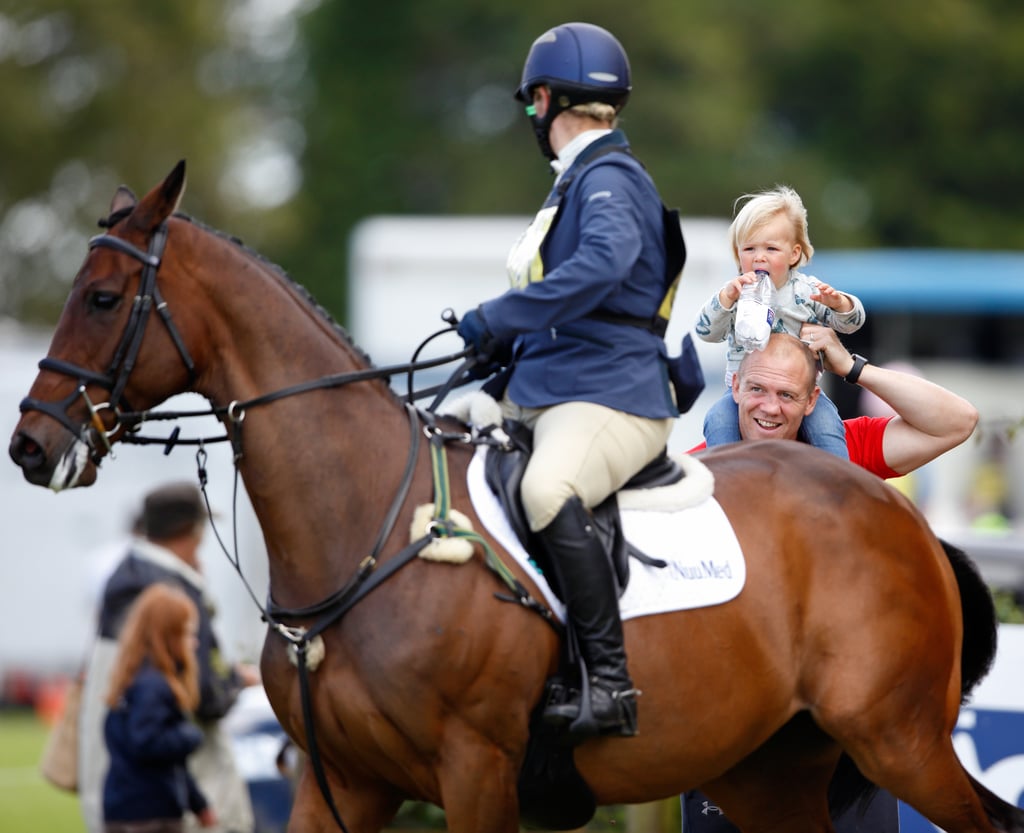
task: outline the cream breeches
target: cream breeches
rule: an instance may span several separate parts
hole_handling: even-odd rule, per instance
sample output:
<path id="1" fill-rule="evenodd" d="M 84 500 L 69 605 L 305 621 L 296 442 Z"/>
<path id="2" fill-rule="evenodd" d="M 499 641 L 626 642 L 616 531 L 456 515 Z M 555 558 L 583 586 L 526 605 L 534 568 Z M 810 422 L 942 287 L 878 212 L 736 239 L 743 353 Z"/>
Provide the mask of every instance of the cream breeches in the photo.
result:
<path id="1" fill-rule="evenodd" d="M 539 531 L 547 526 L 571 497 L 577 496 L 587 508 L 594 507 L 618 489 L 664 449 L 674 425 L 674 418 L 653 419 L 641 417 L 589 402 L 568 402 L 545 408 L 522 408 L 506 397 L 501 403 L 504 416 L 524 423 L 534 431 L 533 452 L 522 481 L 522 498 L 526 515 L 532 531 Z"/>

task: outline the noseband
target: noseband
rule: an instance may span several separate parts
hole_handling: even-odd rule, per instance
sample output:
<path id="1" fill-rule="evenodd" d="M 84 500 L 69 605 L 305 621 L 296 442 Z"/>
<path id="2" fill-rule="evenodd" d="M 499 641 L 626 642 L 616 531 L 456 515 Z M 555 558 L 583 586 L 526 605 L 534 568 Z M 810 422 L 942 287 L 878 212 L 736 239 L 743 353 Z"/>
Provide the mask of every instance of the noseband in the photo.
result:
<path id="1" fill-rule="evenodd" d="M 165 221 L 154 231 L 147 253 L 124 240 L 108 233 L 95 236 L 89 240 L 89 249 L 108 248 L 130 256 L 142 264 L 142 272 L 139 285 L 124 332 L 105 372 L 99 373 L 64 360 L 46 357 L 39 362 L 39 369 L 67 375 L 78 380 L 78 386 L 69 396 L 59 402 L 44 402 L 27 396 L 20 404 L 20 412 L 38 411 L 56 420 L 86 443 L 92 451 L 93 462 L 98 462 L 101 450 L 92 439 L 89 429 L 93 430 L 104 452 L 111 453 L 111 436 L 121 427 L 131 431 L 138 423 L 128 424 L 122 418 L 121 404 L 124 391 L 136 362 L 151 311 L 155 309 L 160 316 L 188 371 L 190 386 L 195 380 L 194 363 L 159 292 L 156 280 L 167 239 L 167 227 Z M 77 426 L 67 413 L 79 397 L 84 401 L 90 416 L 89 422 Z M 94 404 L 86 391 L 89 385 L 99 386 L 110 392 L 108 401 Z M 102 410 L 110 410 L 114 416 L 113 428 L 107 430 L 100 416 Z"/>

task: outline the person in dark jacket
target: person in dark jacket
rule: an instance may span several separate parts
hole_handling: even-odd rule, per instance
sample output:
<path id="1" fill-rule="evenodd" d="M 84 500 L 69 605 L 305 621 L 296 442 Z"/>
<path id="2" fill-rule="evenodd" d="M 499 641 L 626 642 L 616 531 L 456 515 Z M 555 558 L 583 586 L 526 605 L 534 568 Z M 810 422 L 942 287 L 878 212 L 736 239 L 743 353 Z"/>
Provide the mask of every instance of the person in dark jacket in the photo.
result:
<path id="1" fill-rule="evenodd" d="M 532 44 L 515 97 L 524 103 L 543 154 L 558 176 L 541 210 L 509 255 L 510 290 L 464 314 L 457 329 L 482 366 L 507 363 L 508 368 L 486 389 L 502 395 L 503 415 L 533 429 L 533 452 L 522 481 L 522 499 L 527 520 L 549 556 L 586 664 L 590 693 L 589 711 L 577 690 L 567 703 L 549 705 L 544 718 L 578 736 L 636 733 L 636 691 L 628 674 L 614 572 L 591 525 L 591 511 L 664 450 L 678 411 L 670 388 L 664 335 L 655 323 L 676 276 L 671 273 L 664 207 L 656 187 L 616 124 L 631 89 L 629 60 L 621 44 L 605 29 L 586 23 L 566 23 L 544 33 Z"/>
<path id="2" fill-rule="evenodd" d="M 103 831 L 101 797 L 107 754 L 102 732 L 106 710 L 105 700 L 120 633 L 132 604 L 146 588 L 158 583 L 173 586 L 188 595 L 198 611 L 198 638 L 195 647 L 200 697 L 193 715 L 202 732 L 203 744 L 189 759 L 189 767 L 218 813 L 218 833 L 251 833 L 254 823 L 250 794 L 236 767 L 231 743 L 219 723 L 232 707 L 242 686 L 259 682 L 254 669 L 225 662 L 213 629 L 214 607 L 200 566 L 199 551 L 209 518 L 203 498 L 195 484 L 174 481 L 153 490 L 144 497 L 131 548 L 107 579 L 98 616 L 98 633 L 87 664 L 79 725 L 79 800 L 88 833 Z M 186 829 L 193 828 L 194 818 L 187 816 Z"/>
<path id="3" fill-rule="evenodd" d="M 105 833 L 181 833 L 185 811 L 194 813 L 203 827 L 215 826 L 217 817 L 186 767 L 186 759 L 203 743 L 203 732 L 189 718 L 199 702 L 199 675 L 194 646 L 198 633 L 198 612 L 192 600 L 182 591 L 158 582 L 145 589 L 133 604 L 121 635 L 106 702 L 109 708 L 103 729 L 110 760 L 102 791 Z"/>

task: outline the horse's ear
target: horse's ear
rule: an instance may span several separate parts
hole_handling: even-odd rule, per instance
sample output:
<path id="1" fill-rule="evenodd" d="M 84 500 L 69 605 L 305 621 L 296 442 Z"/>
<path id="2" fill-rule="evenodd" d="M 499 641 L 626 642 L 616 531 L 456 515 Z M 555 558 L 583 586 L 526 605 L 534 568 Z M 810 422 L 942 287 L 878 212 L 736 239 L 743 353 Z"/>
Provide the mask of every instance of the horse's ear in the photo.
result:
<path id="1" fill-rule="evenodd" d="M 175 194 L 173 208 L 172 206 L 171 213 L 177 210 L 182 200 L 184 194 L 186 183 L 186 163 L 184 159 L 180 159 L 174 168 L 165 180 L 163 184 L 163 188 L 170 190 Z"/>
<path id="2" fill-rule="evenodd" d="M 110 207 L 110 216 L 125 210 L 133 208 L 137 201 L 135 194 L 126 185 L 121 185 L 117 190 L 112 200 Z"/>
<path id="3" fill-rule="evenodd" d="M 183 159 L 175 166 L 162 183 L 158 185 L 145 195 L 133 211 L 131 221 L 132 225 L 147 232 L 151 232 L 171 215 L 177 208 L 183 196 L 185 185 L 185 160 Z"/>

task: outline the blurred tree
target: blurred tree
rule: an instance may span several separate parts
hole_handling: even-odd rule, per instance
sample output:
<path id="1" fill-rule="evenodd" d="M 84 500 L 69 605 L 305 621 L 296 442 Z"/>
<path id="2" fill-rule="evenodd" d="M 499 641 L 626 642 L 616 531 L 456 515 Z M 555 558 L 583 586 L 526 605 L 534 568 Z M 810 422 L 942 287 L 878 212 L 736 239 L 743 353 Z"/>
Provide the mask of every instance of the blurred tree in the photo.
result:
<path id="1" fill-rule="evenodd" d="M 190 186 L 185 200 L 188 213 L 238 234 L 255 236 L 269 250 L 292 233 L 291 213 L 281 210 L 301 181 L 296 158 L 301 149 L 302 131 L 298 116 L 303 75 L 294 68 L 302 59 L 287 13 L 258 14 L 257 4 L 245 1 L 180 0 L 172 4 L 96 3 L 85 0 L 8 0 L 0 14 L 0 94 L 5 102 L 4 130 L 0 131 L 0 155 L 6 160 L 0 185 L 0 314 L 51 322 L 86 251 L 85 243 L 119 183 L 142 193 L 159 181 L 181 157 L 187 159 Z M 280 3 L 281 9 L 293 11 L 298 3 Z"/>
<path id="2" fill-rule="evenodd" d="M 1024 35 L 1024 6 L 1004 0 L 911 0 L 907 3 L 722 0 L 717 2 L 634 0 L 627 9 L 613 0 L 518 0 L 358 3 L 353 0 L 185 0 L 164 6 L 78 0 L 9 0 L 0 15 L 0 87 L 6 106 L 0 149 L 7 161 L 0 184 L 0 313 L 51 321 L 98 216 L 121 181 L 141 191 L 156 183 L 180 157 L 188 158 L 190 185 L 182 208 L 209 224 L 242 237 L 305 284 L 342 321 L 345 315 L 348 237 L 359 219 L 377 213 L 533 214 L 552 180 L 519 104 L 510 98 L 532 39 L 560 21 L 587 20 L 607 27 L 621 39 L 631 57 L 635 89 L 622 123 L 669 203 L 691 216 L 729 216 L 738 195 L 784 181 L 799 189 L 810 210 L 812 238 L 818 247 L 927 246 L 1024 249 L 1024 230 L 1014 210 L 1024 174 L 1014 155 L 1024 141 L 1024 115 L 1016 96 L 1024 84 L 1024 64 L 1016 58 Z"/>
<path id="3" fill-rule="evenodd" d="M 778 60 L 770 77 L 764 78 L 769 116 L 793 138 L 785 163 L 797 176 L 803 159 L 811 158 L 820 171 L 815 194 L 830 245 L 884 245 L 888 246 L 1017 249 L 1024 247 L 1024 228 L 1015 217 L 1024 170 L 1014 159 L 1024 137 L 1024 112 L 1012 103 L 1024 86 L 1024 64 L 1018 59 L 1024 38 L 1024 7 L 999 0 L 893 3 L 871 0 L 854 6 L 836 4 L 828 14 L 807 19 L 814 27 L 778 51 Z M 805 4 L 790 0 L 792 11 Z"/>
<path id="4" fill-rule="evenodd" d="M 510 97 L 518 55 L 533 36 L 528 19 L 511 3 L 472 4 L 459 0 L 440 0 L 427 4 L 411 0 L 393 0 L 387 4 L 326 2 L 306 19 L 312 73 L 316 80 L 315 103 L 307 119 L 308 147 L 302 161 L 307 183 L 298 201 L 311 244 L 288 255 L 293 274 L 304 281 L 324 305 L 344 319 L 348 234 L 360 217 L 383 213 L 519 213 L 545 191 L 547 177 L 524 124 L 511 125 L 521 113 Z"/>

